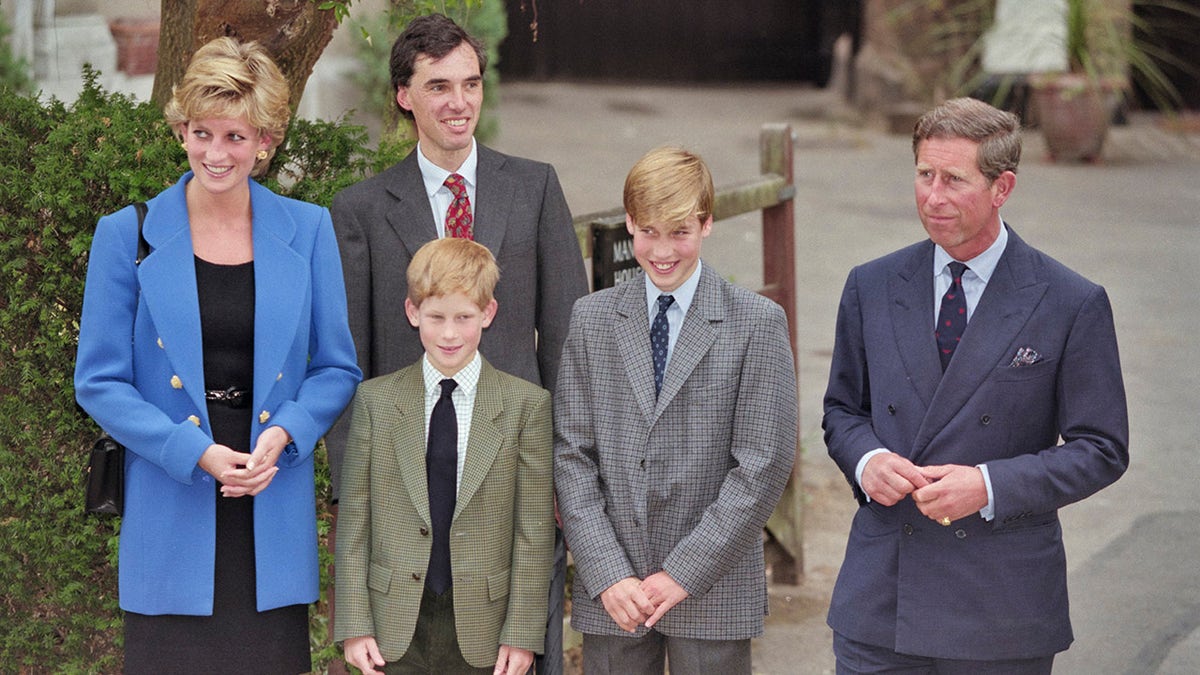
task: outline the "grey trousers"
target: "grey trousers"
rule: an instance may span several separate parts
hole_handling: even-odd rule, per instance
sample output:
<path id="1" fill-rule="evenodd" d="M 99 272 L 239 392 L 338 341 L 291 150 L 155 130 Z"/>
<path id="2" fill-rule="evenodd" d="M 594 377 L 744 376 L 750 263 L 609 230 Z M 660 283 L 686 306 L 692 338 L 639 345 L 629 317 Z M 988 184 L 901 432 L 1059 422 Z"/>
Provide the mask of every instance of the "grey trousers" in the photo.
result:
<path id="1" fill-rule="evenodd" d="M 653 629 L 643 637 L 634 637 L 585 634 L 583 644 L 584 675 L 644 675 L 665 673 L 668 659 L 672 675 L 751 675 L 751 640 L 706 640 L 666 636 Z"/>

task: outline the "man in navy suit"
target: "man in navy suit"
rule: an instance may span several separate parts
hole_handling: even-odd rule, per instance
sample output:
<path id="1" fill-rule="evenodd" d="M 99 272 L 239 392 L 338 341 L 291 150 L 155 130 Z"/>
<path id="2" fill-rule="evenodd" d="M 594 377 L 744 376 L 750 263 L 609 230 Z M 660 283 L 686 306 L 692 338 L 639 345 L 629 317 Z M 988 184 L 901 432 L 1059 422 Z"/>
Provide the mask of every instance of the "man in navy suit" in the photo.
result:
<path id="1" fill-rule="evenodd" d="M 1126 404 L 1110 304 L 1105 291 L 1027 244 L 1000 218 L 999 209 L 1013 193 L 1020 154 L 1020 127 L 1016 116 L 972 99 L 954 99 L 935 108 L 918 120 L 913 137 L 916 203 L 929 239 L 852 269 L 842 295 L 823 424 L 828 452 L 845 474 L 859 502 L 828 615 L 839 673 L 1050 673 L 1055 654 L 1071 644 L 1064 551 L 1058 509 L 1089 496 L 1119 478 L 1128 465 Z"/>

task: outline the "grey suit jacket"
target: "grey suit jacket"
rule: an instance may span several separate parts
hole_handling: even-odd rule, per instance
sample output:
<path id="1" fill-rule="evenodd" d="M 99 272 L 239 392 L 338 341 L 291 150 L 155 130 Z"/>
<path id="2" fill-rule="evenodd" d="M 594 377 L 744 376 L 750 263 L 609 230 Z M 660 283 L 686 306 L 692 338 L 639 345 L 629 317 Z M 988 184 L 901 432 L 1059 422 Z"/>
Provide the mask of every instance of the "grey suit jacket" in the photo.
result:
<path id="1" fill-rule="evenodd" d="M 643 578 L 665 569 L 691 596 L 668 612 L 654 628 L 664 634 L 699 639 L 743 639 L 761 634 L 767 605 L 761 530 L 785 487 L 796 453 L 797 415 L 796 380 L 785 315 L 777 303 L 725 281 L 706 265 L 669 361 L 660 395 L 655 399 L 644 275 L 613 288 L 598 292 L 576 302 L 555 395 L 555 483 L 564 532 L 576 564 L 572 601 L 572 626 L 585 633 L 625 635 L 604 609 L 598 595 L 625 577 Z"/>
<path id="2" fill-rule="evenodd" d="M 854 269 L 849 275 L 839 309 L 835 347 L 825 403 L 825 439 L 830 454 L 846 476 L 860 502 L 832 600 L 828 621 L 834 630 L 856 640 L 922 656 L 976 660 L 1015 659 L 1045 656 L 1067 648 L 1072 639 L 1068 612 L 1065 555 L 1057 510 L 1088 496 L 1116 480 L 1128 466 L 1128 420 L 1112 315 L 1105 290 L 1024 243 L 1010 228 L 1009 241 L 946 371 L 942 374 L 933 334 L 933 242 L 925 241 Z M 865 500 L 853 477 L 860 457 L 877 447 L 892 450 L 919 465 L 987 465 L 993 490 L 994 521 L 971 515 L 943 528 L 922 515 L 908 498 L 889 508 Z M 1038 356 L 1017 359 L 1022 349 L 1031 349 Z"/>
<path id="3" fill-rule="evenodd" d="M 572 219 L 553 168 L 547 164 L 501 154 L 478 143 L 477 192 L 473 206 L 475 239 L 493 252 L 502 271 L 495 295 L 500 307 L 491 326 L 484 331 L 479 350 L 499 369 L 553 390 L 572 304 L 589 290 Z M 347 188 L 335 197 L 331 209 L 345 276 L 349 321 L 364 379 L 391 373 L 416 361 L 423 353 L 417 330 L 408 323 L 403 306 L 407 291 L 406 269 L 412 256 L 422 245 L 438 236 L 414 149 L 407 158 L 378 175 Z M 334 495 L 339 496 L 341 459 L 346 443 L 349 415 L 344 415 L 327 436 Z"/>
<path id="4" fill-rule="evenodd" d="M 554 539 L 550 396 L 546 391 L 496 369 L 485 361 L 479 380 L 466 457 L 451 529 L 451 559 L 456 626 L 460 646 L 466 660 L 475 667 L 494 666 L 500 644 L 542 652 Z M 335 640 L 372 634 L 386 660 L 397 660 L 408 650 L 416 623 L 432 544 L 425 463 L 425 410 L 422 368 L 420 362 L 399 372 L 362 383 L 354 399 L 336 546 L 337 602 Z"/>

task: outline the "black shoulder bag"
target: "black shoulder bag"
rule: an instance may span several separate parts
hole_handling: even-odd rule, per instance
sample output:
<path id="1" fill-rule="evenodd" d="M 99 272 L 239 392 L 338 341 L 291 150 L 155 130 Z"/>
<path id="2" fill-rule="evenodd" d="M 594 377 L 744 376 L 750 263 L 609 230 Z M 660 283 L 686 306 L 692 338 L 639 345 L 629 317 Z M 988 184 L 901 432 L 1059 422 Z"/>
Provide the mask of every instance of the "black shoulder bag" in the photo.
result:
<path id="1" fill-rule="evenodd" d="M 85 510 L 88 514 L 121 516 L 123 512 L 124 498 L 124 470 L 125 448 L 104 431 L 91 447 L 89 461 L 86 469 L 85 498 Z M 143 235 L 142 228 L 147 208 L 143 202 L 134 203 L 138 220 L 138 241 L 135 265 L 139 265 L 150 252 L 149 246 Z"/>

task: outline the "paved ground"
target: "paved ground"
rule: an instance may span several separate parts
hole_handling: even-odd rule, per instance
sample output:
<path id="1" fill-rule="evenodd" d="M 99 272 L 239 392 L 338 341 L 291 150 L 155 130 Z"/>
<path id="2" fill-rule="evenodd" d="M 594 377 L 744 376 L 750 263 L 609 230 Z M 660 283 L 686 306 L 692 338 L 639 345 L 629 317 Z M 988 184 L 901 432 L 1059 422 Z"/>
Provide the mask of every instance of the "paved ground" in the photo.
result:
<path id="1" fill-rule="evenodd" d="M 1102 165 L 1062 166 L 1048 162 L 1036 133 L 1029 134 L 1016 192 L 1003 214 L 1025 239 L 1108 288 L 1116 316 L 1132 422 L 1133 466 L 1115 486 L 1064 511 L 1076 644 L 1057 661 L 1059 673 L 1200 673 L 1200 586 L 1194 579 L 1200 544 L 1200 498 L 1194 489 L 1200 457 L 1196 447 L 1196 393 L 1200 380 L 1200 301 L 1195 261 L 1200 258 L 1200 137 L 1165 133 L 1149 119 L 1137 118 L 1131 126 L 1113 129 Z M 854 505 L 840 475 L 827 457 L 820 434 L 820 401 L 827 375 L 837 298 L 849 267 L 919 239 L 923 235 L 913 209 L 910 140 L 873 131 L 842 112 L 828 94 L 799 87 L 678 88 L 605 85 L 506 83 L 502 89 L 500 150 L 553 162 L 575 214 L 619 206 L 625 171 L 645 150 L 663 143 L 683 144 L 705 156 L 719 185 L 738 181 L 758 172 L 757 138 L 762 122 L 791 122 L 796 135 L 798 298 L 804 486 L 807 502 L 804 582 L 797 586 L 772 585 L 772 611 L 766 635 L 755 644 L 755 671 L 764 675 L 834 672 L 828 632 L 823 619 Z M 705 259 L 727 277 L 754 288 L 761 279 L 758 221 L 745 217 L 719 223 L 705 246 Z"/>

